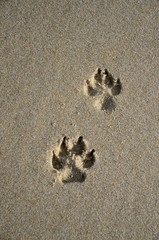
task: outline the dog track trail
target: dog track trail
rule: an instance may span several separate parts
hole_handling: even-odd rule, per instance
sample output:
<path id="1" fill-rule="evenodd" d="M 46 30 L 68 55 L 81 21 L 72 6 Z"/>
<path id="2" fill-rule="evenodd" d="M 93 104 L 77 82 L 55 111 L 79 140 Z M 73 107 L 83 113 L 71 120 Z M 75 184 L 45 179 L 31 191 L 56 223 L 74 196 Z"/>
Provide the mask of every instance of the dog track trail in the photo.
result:
<path id="1" fill-rule="evenodd" d="M 96 70 L 89 79 L 86 80 L 84 84 L 84 93 L 85 95 L 93 98 L 94 100 L 94 105 L 98 110 L 102 110 L 107 112 L 110 113 L 115 110 L 116 106 L 115 97 L 116 96 L 120 94 L 122 89 L 122 85 L 120 79 L 115 80 L 111 73 L 106 69 L 102 70 L 99 68 L 96 69 Z"/>
<path id="2" fill-rule="evenodd" d="M 81 183 L 85 181 L 87 176 L 88 171 L 94 164 L 96 160 L 96 156 L 95 149 L 88 150 L 88 147 L 85 140 L 84 140 L 83 136 L 79 136 L 78 139 L 72 139 L 66 136 L 55 146 L 52 152 L 52 166 L 55 173 L 56 173 L 55 182 L 59 181 L 63 183 L 79 182 Z M 94 106 L 98 109 L 110 113 L 115 110 L 116 106 L 115 96 L 119 95 L 122 89 L 122 85 L 120 79 L 115 80 L 111 73 L 107 69 L 101 70 L 99 67 L 92 75 L 90 78 L 85 81 L 84 86 L 84 91 L 85 95 L 91 97 L 94 101 Z"/>
<path id="3" fill-rule="evenodd" d="M 94 149 L 88 151 L 87 149 L 88 149 L 86 142 L 83 137 L 84 136 L 80 136 L 77 140 L 71 139 L 68 137 L 66 135 L 54 149 L 52 152 L 52 165 L 53 169 L 57 172 L 55 182 L 59 181 L 63 183 L 80 182 L 80 183 L 84 182 L 87 176 L 87 170 L 91 168 L 94 164 L 96 160 L 95 151 Z"/>

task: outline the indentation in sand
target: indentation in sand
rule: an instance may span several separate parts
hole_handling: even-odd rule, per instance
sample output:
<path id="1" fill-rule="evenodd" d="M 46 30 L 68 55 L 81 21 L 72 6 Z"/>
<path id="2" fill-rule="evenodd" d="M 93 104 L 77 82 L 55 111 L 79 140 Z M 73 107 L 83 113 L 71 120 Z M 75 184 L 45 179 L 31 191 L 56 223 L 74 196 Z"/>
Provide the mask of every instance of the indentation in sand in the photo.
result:
<path id="1" fill-rule="evenodd" d="M 94 149 L 87 151 L 88 147 L 86 142 L 83 137 L 84 136 L 80 136 L 77 140 L 68 138 L 66 135 L 54 149 L 52 152 L 52 165 L 54 170 L 55 168 L 57 175 L 55 182 L 56 181 L 60 180 L 59 181 L 63 183 L 78 182 L 84 182 L 87 176 L 87 175 L 86 171 L 93 166 L 96 160 L 95 151 Z"/>
<path id="2" fill-rule="evenodd" d="M 99 68 L 96 69 L 96 70 L 89 79 L 86 80 L 84 84 L 84 93 L 85 95 L 93 98 L 94 100 L 94 104 L 93 104 L 96 108 L 96 109 L 105 111 L 109 113 L 110 113 L 115 110 L 116 106 L 115 97 L 116 96 L 120 94 L 122 89 L 122 85 L 120 79 L 115 80 L 111 73 L 106 69 L 102 70 Z"/>

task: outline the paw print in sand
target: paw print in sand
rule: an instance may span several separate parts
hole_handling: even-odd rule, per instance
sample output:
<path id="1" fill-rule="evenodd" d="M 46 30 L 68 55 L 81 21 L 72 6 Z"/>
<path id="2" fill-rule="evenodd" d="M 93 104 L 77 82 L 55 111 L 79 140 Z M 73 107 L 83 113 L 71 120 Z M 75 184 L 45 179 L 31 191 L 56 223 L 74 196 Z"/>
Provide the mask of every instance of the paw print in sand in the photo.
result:
<path id="1" fill-rule="evenodd" d="M 94 149 L 87 151 L 87 146 L 85 141 L 81 135 L 76 141 L 65 136 L 62 140 L 60 144 L 53 150 L 52 161 L 52 165 L 55 170 L 56 170 L 57 174 L 57 179 L 55 180 L 58 180 L 64 183 L 77 182 L 84 182 L 86 178 L 86 171 L 93 166 L 96 160 L 95 151 Z"/>
<path id="2" fill-rule="evenodd" d="M 103 72 L 99 67 L 88 80 L 87 79 L 84 85 L 84 92 L 86 95 L 91 97 L 95 99 L 94 104 L 94 105 L 96 108 L 110 113 L 114 110 L 115 110 L 116 104 L 115 99 L 114 97 L 120 94 L 121 90 L 122 90 L 122 86 L 121 82 L 119 78 L 116 81 L 109 71 L 106 68 Z"/>

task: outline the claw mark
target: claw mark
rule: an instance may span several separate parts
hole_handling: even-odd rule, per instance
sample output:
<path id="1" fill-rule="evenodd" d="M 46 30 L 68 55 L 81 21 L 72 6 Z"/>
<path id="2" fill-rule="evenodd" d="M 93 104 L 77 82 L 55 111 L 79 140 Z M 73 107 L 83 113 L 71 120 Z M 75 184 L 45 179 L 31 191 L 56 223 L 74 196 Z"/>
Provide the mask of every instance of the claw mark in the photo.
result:
<path id="1" fill-rule="evenodd" d="M 98 67 L 97 72 L 94 77 L 96 81 L 100 83 L 101 85 L 102 81 L 102 77 L 101 72 L 102 72 L 100 68 L 99 69 Z"/>
<path id="2" fill-rule="evenodd" d="M 62 141 L 60 148 L 60 156 L 64 156 L 68 154 L 68 150 L 67 143 L 68 140 L 66 136 L 65 136 Z"/>
<path id="3" fill-rule="evenodd" d="M 106 68 L 104 72 L 105 76 L 105 84 L 109 87 L 107 88 L 111 88 L 114 84 L 114 80 L 113 76 L 109 73 L 107 69 Z"/>

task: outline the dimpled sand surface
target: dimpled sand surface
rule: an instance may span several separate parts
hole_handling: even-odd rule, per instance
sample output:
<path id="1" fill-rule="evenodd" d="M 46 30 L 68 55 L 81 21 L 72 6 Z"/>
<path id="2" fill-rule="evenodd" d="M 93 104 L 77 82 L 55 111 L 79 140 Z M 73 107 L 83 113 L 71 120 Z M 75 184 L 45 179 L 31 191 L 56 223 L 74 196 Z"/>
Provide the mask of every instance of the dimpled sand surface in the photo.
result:
<path id="1" fill-rule="evenodd" d="M 0 240 L 77 240 L 81 239 L 96 240 L 159 240 L 159 234 L 159 98 L 159 66 L 159 1 L 155 0 L 91 0 L 0 0 L 0 113 L 0 182 L 1 186 L 0 199 Z M 62 183 L 56 180 L 56 174 L 52 164 L 52 152 L 65 135 L 75 140 L 82 136 L 86 140 L 90 150 L 95 148 L 96 160 L 91 169 L 86 169 L 86 181 L 78 182 Z M 120 78 L 122 85 L 122 90 L 120 94 L 114 97 L 115 107 L 111 113 L 94 107 L 95 97 L 91 97 L 84 94 L 83 89 L 86 82 L 98 67 L 107 68 L 115 79 Z"/>

